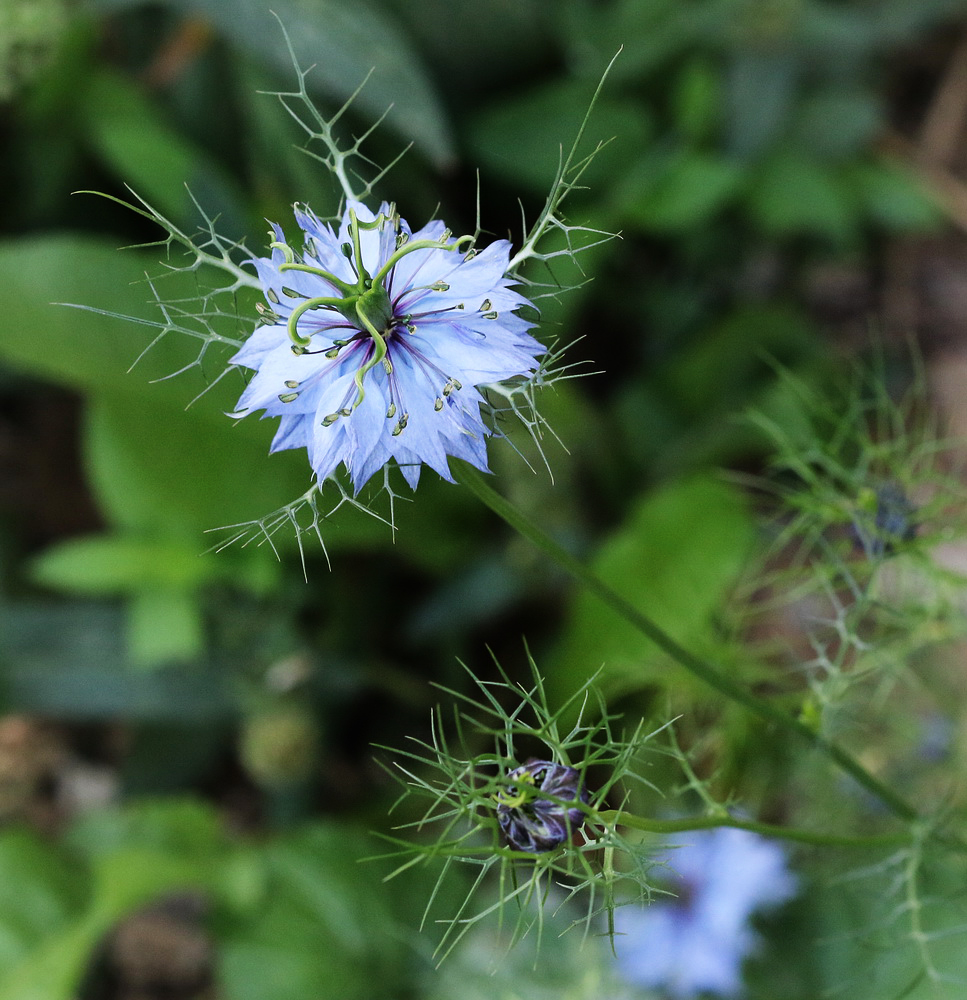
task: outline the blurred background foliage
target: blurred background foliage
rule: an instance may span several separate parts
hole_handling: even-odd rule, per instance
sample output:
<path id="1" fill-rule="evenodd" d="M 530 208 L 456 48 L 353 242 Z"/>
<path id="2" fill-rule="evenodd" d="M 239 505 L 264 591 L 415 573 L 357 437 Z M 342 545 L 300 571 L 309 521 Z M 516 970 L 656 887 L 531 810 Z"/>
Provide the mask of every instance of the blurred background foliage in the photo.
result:
<path id="1" fill-rule="evenodd" d="M 607 695 L 630 714 L 687 712 L 681 738 L 727 794 L 760 795 L 777 817 L 795 811 L 770 781 L 788 751 L 734 713 L 723 711 L 457 488 L 426 478 L 413 501 L 397 505 L 397 530 L 344 510 L 323 529 L 333 569 L 310 543 L 304 577 L 292 540 L 208 554 L 214 528 L 261 516 L 304 493 L 309 471 L 303 453 L 267 455 L 271 426 L 226 420 L 242 382 L 228 377 L 190 406 L 226 360 L 169 337 L 149 349 L 154 331 L 51 303 L 79 303 L 158 320 L 145 272 L 158 273 L 158 229 L 89 190 L 128 198 L 128 186 L 187 232 L 200 226 L 199 207 L 258 254 L 268 219 L 287 225 L 293 200 L 332 214 L 339 193 L 271 92 L 295 86 L 282 34 L 262 0 L 0 0 L 0 704 L 0 1000 L 437 996 L 416 925 L 426 891 L 416 876 L 385 889 L 380 865 L 358 865 L 395 794 L 370 749 L 425 732 L 436 683 L 465 687 L 457 656 L 487 675 L 486 643 L 511 673 L 522 668 L 522 635 L 562 697 L 602 664 Z M 764 497 L 717 470 L 758 475 L 774 449 L 763 421 L 800 441 L 813 417 L 785 373 L 822 388 L 876 336 L 889 386 L 908 379 L 906 336 L 917 336 L 942 415 L 955 430 L 967 428 L 959 377 L 967 365 L 965 0 L 273 0 L 320 106 L 333 112 L 366 80 L 345 120 L 348 135 L 387 115 L 366 150 L 379 165 L 412 147 L 378 189 L 413 223 L 441 216 L 455 232 L 474 231 L 478 183 L 485 229 L 520 239 L 521 217 L 534 218 L 607 61 L 623 47 L 589 127 L 587 148 L 606 140 L 569 208 L 570 220 L 620 235 L 551 274 L 567 292 L 542 300 L 544 339 L 575 343 L 567 357 L 594 377 L 562 382 L 540 402 L 564 446 L 546 442 L 555 482 L 502 441 L 492 449 L 496 486 L 683 642 L 769 686 L 730 603 L 762 532 Z M 840 947 L 826 971 L 783 982 L 781 996 L 814 996 L 849 964 Z M 832 933 L 852 920 L 831 908 L 818 921 Z M 760 996 L 774 996 L 777 979 L 761 974 Z M 720 722 L 713 747 L 702 734 Z"/>

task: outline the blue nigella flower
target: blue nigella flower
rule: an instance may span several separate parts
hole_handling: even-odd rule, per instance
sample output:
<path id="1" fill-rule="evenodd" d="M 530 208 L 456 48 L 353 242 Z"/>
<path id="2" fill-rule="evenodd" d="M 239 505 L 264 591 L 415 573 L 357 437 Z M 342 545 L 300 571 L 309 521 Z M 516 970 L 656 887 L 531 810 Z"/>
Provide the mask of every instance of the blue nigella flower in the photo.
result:
<path id="1" fill-rule="evenodd" d="M 565 765 L 543 760 L 532 759 L 507 774 L 510 784 L 497 797 L 497 812 L 498 822 L 509 846 L 529 853 L 542 853 L 560 846 L 583 824 L 585 817 L 581 808 L 568 804 L 580 801 L 586 803 L 589 797 L 578 770 Z"/>
<path id="2" fill-rule="evenodd" d="M 337 232 L 307 209 L 294 211 L 305 245 L 298 254 L 285 243 L 281 228 L 273 224 L 272 257 L 253 259 L 268 305 L 258 307 L 265 322 L 230 361 L 256 371 L 238 402 L 237 416 L 262 409 L 264 416 L 281 418 L 271 451 L 304 447 L 320 483 L 344 464 L 356 492 L 392 458 L 415 489 L 423 462 L 451 482 L 447 456 L 456 456 L 487 472 L 486 438 L 492 431 L 481 411 L 483 386 L 532 375 L 545 348 L 527 332 L 534 326 L 516 313 L 530 302 L 512 290 L 513 280 L 506 277 L 510 243 L 498 240 L 479 252 L 467 248 L 470 236 L 453 240 L 441 221 L 432 221 L 416 233 L 385 202 L 376 215 L 359 202 L 349 202 Z"/>
<path id="3" fill-rule="evenodd" d="M 722 827 L 711 831 L 687 834 L 677 847 L 659 856 L 672 869 L 667 888 L 675 897 L 658 897 L 643 910 L 627 906 L 615 912 L 616 944 L 619 974 L 631 984 L 662 991 L 676 1000 L 687 1000 L 707 993 L 733 997 L 741 993 L 743 960 L 757 950 L 758 938 L 748 922 L 754 912 L 788 901 L 796 892 L 796 879 L 788 870 L 782 847 L 748 831 Z"/>

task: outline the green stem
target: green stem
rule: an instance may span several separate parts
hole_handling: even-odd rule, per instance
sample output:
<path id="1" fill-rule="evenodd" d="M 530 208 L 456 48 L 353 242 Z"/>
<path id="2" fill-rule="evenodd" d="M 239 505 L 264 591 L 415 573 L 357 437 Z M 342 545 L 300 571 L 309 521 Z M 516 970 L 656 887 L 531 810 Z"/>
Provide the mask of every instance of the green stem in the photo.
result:
<path id="1" fill-rule="evenodd" d="M 665 836 L 676 833 L 725 827 L 749 831 L 765 836 L 814 845 L 868 848 L 908 845 L 911 838 L 908 832 L 893 834 L 862 836 L 830 834 L 734 818 L 726 815 L 673 820 L 646 819 L 620 810 L 598 812 L 596 818 L 606 825 L 619 825 L 642 831 Z"/>
<path id="2" fill-rule="evenodd" d="M 849 752 L 785 711 L 754 695 L 739 683 L 683 647 L 655 622 L 629 603 L 587 567 L 553 540 L 532 520 L 487 485 L 481 473 L 463 461 L 453 460 L 451 468 L 457 481 L 471 489 L 479 499 L 511 527 L 534 544 L 614 611 L 694 676 L 763 720 L 796 734 L 830 759 L 899 818 L 908 821 L 920 820 L 918 811 L 864 768 Z"/>

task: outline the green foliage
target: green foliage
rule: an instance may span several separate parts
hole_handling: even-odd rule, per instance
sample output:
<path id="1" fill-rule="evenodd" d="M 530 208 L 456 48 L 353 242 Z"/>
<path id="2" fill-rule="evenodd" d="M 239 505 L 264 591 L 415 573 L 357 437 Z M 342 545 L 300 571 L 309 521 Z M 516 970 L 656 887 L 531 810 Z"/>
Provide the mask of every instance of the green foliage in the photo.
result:
<path id="1" fill-rule="evenodd" d="M 724 636 L 719 635 L 715 620 L 750 553 L 753 531 L 752 521 L 740 494 L 725 484 L 703 477 L 673 484 L 640 499 L 625 522 L 603 544 L 590 563 L 596 573 L 632 605 L 660 622 L 672 637 L 703 653 L 721 653 Z M 638 631 L 591 595 L 584 592 L 575 595 L 551 674 L 553 691 L 559 696 L 576 688 L 589 669 L 602 669 L 601 685 L 610 696 L 654 686 L 680 686 L 685 679 L 665 654 L 643 641 Z"/>
<path id="2" fill-rule="evenodd" d="M 963 543 L 963 492 L 918 386 L 896 388 L 918 365 L 908 357 L 843 384 L 831 375 L 877 297 L 891 238 L 938 229 L 943 210 L 891 131 L 915 132 L 964 0 L 479 0 L 279 1 L 273 16 L 259 0 L 96 0 L 88 5 L 10 0 L 0 11 L 0 226 L 0 479 L 5 507 L 0 525 L 0 692 L 5 710 L 61 720 L 66 739 L 109 730 L 122 794 L 150 788 L 169 797 L 94 809 L 43 839 L 10 825 L 0 831 L 0 1000 L 73 1000 L 112 927 L 133 911 L 187 889 L 207 900 L 220 994 L 241 1000 L 370 997 L 381 981 L 403 996 L 625 996 L 601 941 L 616 886 L 647 894 L 651 836 L 674 810 L 709 824 L 768 815 L 801 832 L 894 838 L 893 846 L 801 847 L 802 899 L 746 970 L 750 997 L 943 997 L 947 978 L 964 977 L 961 825 L 963 576 L 936 558 Z M 395 201 L 410 221 L 444 217 L 459 231 L 512 239 L 521 288 L 539 304 L 544 342 L 574 345 L 547 364 L 543 401 L 524 388 L 491 397 L 507 436 L 490 453 L 496 486 L 631 605 L 771 707 L 791 708 L 812 744 L 784 725 L 765 726 L 709 692 L 597 597 L 574 591 L 461 489 L 426 476 L 415 499 L 377 486 L 359 499 L 397 527 L 369 518 L 337 482 L 318 493 L 300 453 L 269 455 L 270 425 L 228 419 L 243 382 L 225 363 L 256 324 L 257 281 L 241 261 L 264 252 L 266 219 L 282 220 L 295 199 L 330 217 L 346 192 Z M 492 804 L 510 760 L 539 748 L 595 770 L 586 839 L 539 859 L 514 857 L 495 833 Z M 914 803 L 923 820 L 897 819 L 812 750 L 829 738 L 852 750 L 881 788 Z M 408 797 L 385 819 L 392 792 L 369 762 L 371 741 L 402 745 Z M 44 428 L 73 437 L 91 503 L 75 493 Z M 822 270 L 867 281 L 846 303 L 822 301 L 812 280 Z M 666 724 L 668 707 L 680 714 L 670 752 L 631 761 L 646 732 Z M 453 666 L 490 642 L 508 669 L 471 680 Z M 388 884 L 363 831 L 376 826 L 407 869 Z M 451 966 L 431 978 L 423 939 L 437 914 Z M 518 667 L 522 631 L 548 674 L 544 682 Z M 334 572 L 311 546 L 296 552 L 293 533 L 320 529 Z M 78 401 L 76 428 L 55 415 L 50 386 Z M 599 668 L 602 702 L 570 703 Z M 430 716 L 434 680 L 459 707 Z M 935 721 L 948 736 L 935 760 L 923 750 Z M 592 93 L 620 47 L 590 120 L 581 126 Z M 218 808 L 179 797 L 199 787 L 219 800 Z M 455 842 L 442 845 L 428 838 L 435 820 Z"/>

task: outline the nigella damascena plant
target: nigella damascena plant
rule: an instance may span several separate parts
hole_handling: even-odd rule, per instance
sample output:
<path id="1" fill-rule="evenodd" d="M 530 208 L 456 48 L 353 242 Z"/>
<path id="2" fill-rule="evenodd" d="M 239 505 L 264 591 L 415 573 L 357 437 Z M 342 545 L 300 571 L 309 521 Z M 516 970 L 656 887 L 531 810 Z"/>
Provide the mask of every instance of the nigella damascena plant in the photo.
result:
<path id="1" fill-rule="evenodd" d="M 344 465 L 356 491 L 393 459 L 412 488 L 416 488 L 423 463 L 451 482 L 448 455 L 460 458 L 487 472 L 486 438 L 493 432 L 483 413 L 482 386 L 534 375 L 545 349 L 528 331 L 534 326 L 517 313 L 530 302 L 513 290 L 513 280 L 506 276 L 511 244 L 499 239 L 477 253 L 469 236 L 454 239 L 441 221 L 432 221 L 416 232 L 385 202 L 376 215 L 360 202 L 349 201 L 337 231 L 307 210 L 294 210 L 305 244 L 299 254 L 286 243 L 281 228 L 273 224 L 272 256 L 253 260 L 268 304 L 259 308 L 265 321 L 232 359 L 232 363 L 256 371 L 238 403 L 236 416 L 258 411 L 281 420 L 271 451 L 304 448 L 320 484 Z"/>
<path id="2" fill-rule="evenodd" d="M 568 766 L 543 760 L 532 759 L 507 774 L 508 786 L 496 796 L 498 823 L 508 845 L 517 850 L 535 854 L 547 852 L 565 843 L 584 822 L 585 813 L 576 803 L 587 803 L 589 798 L 579 771 Z"/>

